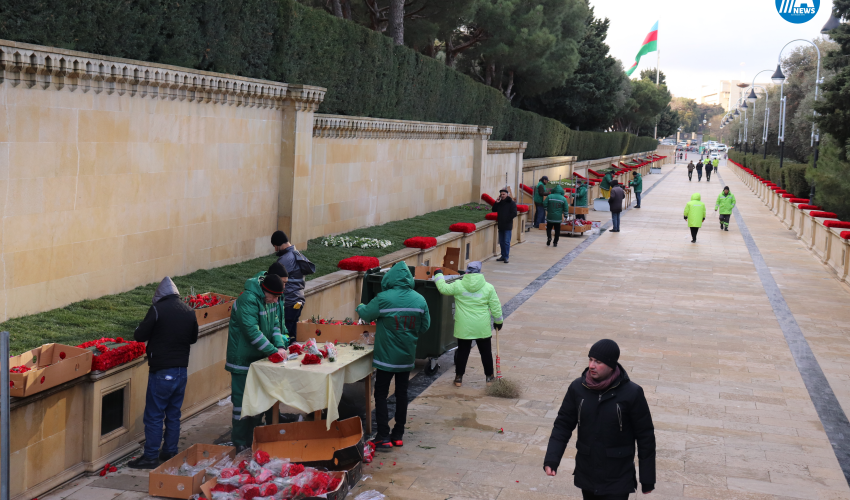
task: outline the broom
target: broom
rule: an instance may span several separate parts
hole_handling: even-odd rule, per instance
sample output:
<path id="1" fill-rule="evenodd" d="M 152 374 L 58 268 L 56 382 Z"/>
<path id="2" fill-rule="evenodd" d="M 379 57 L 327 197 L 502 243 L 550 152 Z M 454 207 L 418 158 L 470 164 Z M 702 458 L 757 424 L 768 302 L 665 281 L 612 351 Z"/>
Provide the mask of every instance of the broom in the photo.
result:
<path id="1" fill-rule="evenodd" d="M 499 330 L 495 329 L 496 345 L 496 379 L 485 391 L 488 396 L 510 399 L 515 399 L 519 397 L 521 393 L 521 387 L 517 382 L 502 377 L 500 366 Z"/>

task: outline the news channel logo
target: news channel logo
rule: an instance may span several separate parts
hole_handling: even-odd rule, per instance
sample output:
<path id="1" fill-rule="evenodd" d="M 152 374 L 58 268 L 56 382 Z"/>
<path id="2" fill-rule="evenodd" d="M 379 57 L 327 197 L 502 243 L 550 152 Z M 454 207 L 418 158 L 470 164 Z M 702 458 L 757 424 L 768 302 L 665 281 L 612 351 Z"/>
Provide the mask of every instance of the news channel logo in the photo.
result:
<path id="1" fill-rule="evenodd" d="M 785 20 L 791 23 L 800 24 L 807 22 L 814 18 L 818 11 L 820 6 L 820 0 L 775 0 L 777 10 L 780 16 Z"/>

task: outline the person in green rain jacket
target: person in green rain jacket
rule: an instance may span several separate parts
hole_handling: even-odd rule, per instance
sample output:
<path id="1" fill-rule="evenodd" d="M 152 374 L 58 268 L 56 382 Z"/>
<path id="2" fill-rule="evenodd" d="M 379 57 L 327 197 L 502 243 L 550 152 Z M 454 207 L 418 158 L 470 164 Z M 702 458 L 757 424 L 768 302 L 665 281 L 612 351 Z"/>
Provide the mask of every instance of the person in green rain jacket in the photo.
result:
<path id="1" fill-rule="evenodd" d="M 458 345 L 455 362 L 456 368 L 455 386 L 460 387 L 474 339 L 481 357 L 487 385 L 493 383 L 494 375 L 491 341 L 491 318 L 496 329 L 501 330 L 503 323 L 502 307 L 494 287 L 486 281 L 481 272 L 481 262 L 475 261 L 469 263 L 462 279 L 447 283 L 439 270 L 435 272 L 435 281 L 441 294 L 455 296 L 455 314 L 454 337 L 458 339 Z"/>
<path id="2" fill-rule="evenodd" d="M 552 229 L 555 229 L 554 243 L 554 247 L 557 247 L 560 236 L 560 230 L 563 217 L 568 211 L 568 202 L 564 195 L 564 190 L 560 185 L 556 185 L 553 189 L 552 193 L 548 196 L 546 206 L 547 210 L 546 221 L 547 247 L 552 243 Z"/>
<path id="3" fill-rule="evenodd" d="M 601 182 L 600 187 L 603 196 L 606 200 L 609 199 L 611 186 L 613 179 L 613 174 L 609 170 L 604 176 Z"/>
<path id="4" fill-rule="evenodd" d="M 641 208 L 642 179 L 642 177 L 640 173 L 636 171 L 632 171 L 633 179 L 629 182 L 629 186 L 632 187 L 634 193 L 636 198 L 636 204 L 635 208 Z"/>
<path id="5" fill-rule="evenodd" d="M 577 179 L 574 197 L 574 203 L 573 201 L 575 207 L 588 207 L 587 186 L 581 179 Z M 585 214 L 576 214 L 577 219 L 585 220 Z"/>
<path id="6" fill-rule="evenodd" d="M 404 427 L 407 417 L 408 395 L 407 390 L 411 371 L 414 367 L 416 349 L 419 336 L 430 328 L 430 315 L 426 301 L 420 294 L 414 291 L 414 278 L 405 262 L 398 262 L 383 277 L 381 283 L 382 292 L 378 293 L 368 305 L 360 304 L 355 310 L 363 321 L 377 321 L 372 365 L 377 369 L 374 393 L 377 425 L 376 450 L 389 451 L 395 446 L 403 446 Z M 390 433 L 387 400 L 390 382 L 395 378 L 395 393 L 396 401 L 395 424 Z"/>
<path id="7" fill-rule="evenodd" d="M 229 325 L 225 369 L 231 373 L 231 400 L 233 405 L 232 428 L 232 440 L 238 451 L 251 446 L 253 439 L 253 429 L 261 423 L 265 414 L 267 424 L 271 423 L 271 410 L 262 415 L 242 416 L 242 400 L 250 364 L 279 352 L 285 356 L 285 340 L 282 334 L 280 318 L 270 310 L 269 306 L 277 303 L 284 290 L 283 280 L 276 274 L 257 275 L 245 281 L 245 289 L 233 304 Z"/>
<path id="8" fill-rule="evenodd" d="M 705 219 L 706 213 L 706 208 L 703 202 L 701 202 L 701 195 L 698 193 L 694 193 L 684 209 L 684 218 L 688 223 L 692 237 L 692 243 L 696 243 L 696 239 L 697 233 L 702 224 Z"/>
<path id="9" fill-rule="evenodd" d="M 730 191 L 729 187 L 725 186 L 721 194 L 718 195 L 716 202 L 715 211 L 719 211 L 720 226 L 721 230 L 728 231 L 729 223 L 732 212 L 736 204 L 736 198 Z"/>
<path id="10" fill-rule="evenodd" d="M 547 176 L 542 176 L 533 192 L 533 199 L 535 206 L 535 214 L 533 227 L 538 228 L 540 224 L 545 223 L 545 209 L 544 205 L 545 199 L 549 192 L 546 186 L 549 181 Z"/>

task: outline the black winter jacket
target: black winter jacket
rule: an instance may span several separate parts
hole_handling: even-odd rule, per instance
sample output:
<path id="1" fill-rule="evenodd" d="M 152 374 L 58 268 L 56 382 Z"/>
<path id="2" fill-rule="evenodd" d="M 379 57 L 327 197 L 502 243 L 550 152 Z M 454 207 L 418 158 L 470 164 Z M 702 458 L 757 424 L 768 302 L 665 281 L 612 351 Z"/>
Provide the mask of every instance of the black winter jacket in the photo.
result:
<path id="1" fill-rule="evenodd" d="M 144 319 L 136 329 L 134 333 L 134 339 L 139 342 L 147 342 L 146 350 L 150 372 L 155 372 L 161 369 L 180 367 L 188 367 L 190 349 L 190 345 L 197 342 L 199 329 L 195 312 L 176 295 L 177 289 L 171 284 L 175 293 L 166 295 L 162 291 L 164 283 L 158 289 L 154 299 L 154 303 L 149 309 Z"/>
<path id="2" fill-rule="evenodd" d="M 511 197 L 506 197 L 506 199 L 502 201 L 496 201 L 492 208 L 493 212 L 497 213 L 497 221 L 498 229 L 502 231 L 512 230 L 514 226 L 514 220 L 517 215 L 517 206 Z"/>
<path id="3" fill-rule="evenodd" d="M 640 482 L 644 491 L 653 489 L 656 481 L 655 457 L 656 449 L 653 423 L 643 389 L 630 380 L 624 368 L 620 365 L 621 375 L 606 391 L 594 391 L 583 385 L 587 370 L 570 385 L 554 424 L 543 464 L 557 470 L 574 429 L 578 426 L 574 478 L 575 486 L 601 496 L 636 492 L 637 483 L 634 462 L 636 441 L 640 468 Z"/>
<path id="4" fill-rule="evenodd" d="M 625 198 L 625 192 L 619 184 L 611 189 L 608 202 L 611 213 L 618 213 L 623 211 L 623 202 Z"/>

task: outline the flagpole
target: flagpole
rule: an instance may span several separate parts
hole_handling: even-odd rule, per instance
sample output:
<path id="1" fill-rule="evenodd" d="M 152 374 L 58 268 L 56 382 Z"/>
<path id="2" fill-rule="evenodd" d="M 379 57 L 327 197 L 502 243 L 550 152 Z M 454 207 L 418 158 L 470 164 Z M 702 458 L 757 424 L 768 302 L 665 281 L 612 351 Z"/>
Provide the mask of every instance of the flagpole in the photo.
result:
<path id="1" fill-rule="evenodd" d="M 661 48 L 657 49 L 657 54 L 656 83 L 657 87 L 660 83 L 660 49 Z M 654 137 L 657 141 L 657 134 L 658 118 L 656 118 Z"/>

